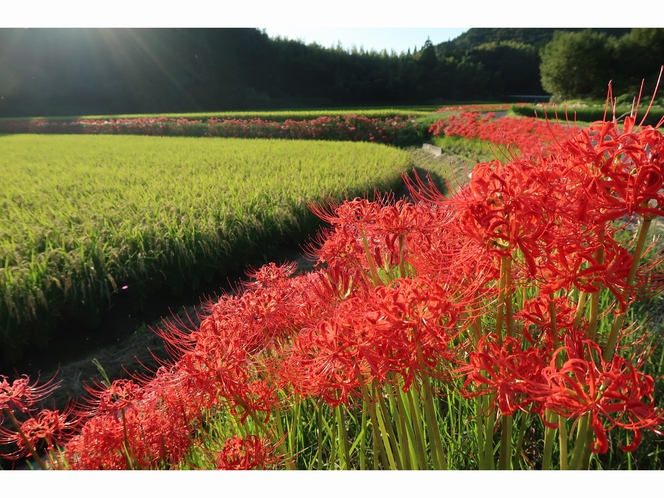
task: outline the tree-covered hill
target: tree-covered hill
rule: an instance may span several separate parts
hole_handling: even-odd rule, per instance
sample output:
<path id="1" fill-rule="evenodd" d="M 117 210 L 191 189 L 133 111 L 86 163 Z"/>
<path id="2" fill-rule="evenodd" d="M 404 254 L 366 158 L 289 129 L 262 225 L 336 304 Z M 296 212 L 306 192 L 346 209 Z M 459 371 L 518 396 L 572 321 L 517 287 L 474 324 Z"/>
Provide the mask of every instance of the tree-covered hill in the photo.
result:
<path id="1" fill-rule="evenodd" d="M 536 48 L 541 48 L 552 40 L 556 31 L 573 32 L 579 32 L 584 28 L 472 28 L 454 39 L 435 46 L 437 51 L 441 55 L 448 53 L 463 53 L 475 47 L 488 43 L 513 42 L 532 46 Z M 593 31 L 605 33 L 611 36 L 620 37 L 630 32 L 631 28 L 594 28 Z"/>
<path id="2" fill-rule="evenodd" d="M 541 84 L 540 63 L 545 42 L 553 39 L 553 29 L 472 29 L 450 42 L 435 47 L 428 39 L 419 51 L 404 54 L 335 48 L 270 37 L 264 31 L 248 28 L 186 29 L 17 29 L 0 29 L 0 117 L 184 112 L 307 107 L 380 106 L 435 104 L 452 100 L 502 100 L 514 95 L 539 95 L 546 93 Z M 611 31 L 612 39 L 629 29 Z M 629 65 L 631 71 L 639 72 L 638 63 Z"/>

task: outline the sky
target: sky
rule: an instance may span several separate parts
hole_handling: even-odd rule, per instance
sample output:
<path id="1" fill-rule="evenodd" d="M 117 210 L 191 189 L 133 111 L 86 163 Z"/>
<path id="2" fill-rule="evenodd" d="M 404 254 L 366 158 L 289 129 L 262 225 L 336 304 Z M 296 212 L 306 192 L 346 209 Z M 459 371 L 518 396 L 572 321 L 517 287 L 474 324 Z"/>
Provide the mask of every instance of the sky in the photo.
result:
<path id="1" fill-rule="evenodd" d="M 300 40 L 307 44 L 315 42 L 326 48 L 335 47 L 339 41 L 344 49 L 351 50 L 354 45 L 358 50 L 362 48 L 366 51 L 374 50 L 378 52 L 386 49 L 389 54 L 393 51 L 398 54 L 409 51 L 414 52 L 416 47 L 421 49 L 428 37 L 434 45 L 454 39 L 470 28 L 326 28 L 291 27 L 283 26 L 262 27 L 271 38 L 279 36 L 293 40 Z"/>

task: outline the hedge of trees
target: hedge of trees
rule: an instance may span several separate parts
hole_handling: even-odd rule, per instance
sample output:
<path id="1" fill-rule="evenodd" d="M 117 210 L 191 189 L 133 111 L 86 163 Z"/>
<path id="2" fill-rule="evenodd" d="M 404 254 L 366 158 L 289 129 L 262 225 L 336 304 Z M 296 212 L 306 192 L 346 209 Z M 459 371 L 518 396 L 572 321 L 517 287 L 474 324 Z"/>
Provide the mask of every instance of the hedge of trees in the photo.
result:
<path id="1" fill-rule="evenodd" d="M 609 80 L 613 81 L 614 95 L 631 95 L 638 93 L 642 80 L 646 79 L 644 91 L 652 93 L 660 68 L 664 63 L 664 29 L 641 28 L 634 29 L 620 37 L 610 36 L 605 33 L 589 30 L 577 32 L 556 32 L 551 42 L 545 46 L 541 54 L 541 79 L 544 90 L 552 94 L 554 100 L 564 100 L 576 98 L 605 98 Z"/>
<path id="2" fill-rule="evenodd" d="M 509 99 L 511 95 L 539 95 L 548 92 L 567 97 L 604 92 L 609 77 L 628 86 L 653 72 L 654 61 L 662 52 L 662 30 L 605 29 L 592 31 L 543 29 L 472 29 L 454 40 L 435 46 L 427 39 L 419 49 L 400 54 L 323 46 L 278 38 L 273 39 L 260 29 L 0 29 L 0 116 L 66 116 L 100 114 L 185 112 L 274 108 L 437 104 L 451 100 L 488 100 Z"/>

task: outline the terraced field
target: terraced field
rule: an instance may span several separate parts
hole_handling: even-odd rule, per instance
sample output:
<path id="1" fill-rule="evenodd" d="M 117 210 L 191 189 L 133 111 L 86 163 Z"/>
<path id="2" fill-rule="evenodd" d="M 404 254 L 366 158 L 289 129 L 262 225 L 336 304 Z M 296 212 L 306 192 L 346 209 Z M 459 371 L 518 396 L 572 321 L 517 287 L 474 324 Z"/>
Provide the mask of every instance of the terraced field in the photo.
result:
<path id="1" fill-rule="evenodd" d="M 348 197 L 393 188 L 410 161 L 406 152 L 376 144 L 206 138 L 124 136 L 16 135 L 0 137 L 0 176 L 4 178 L 0 196 L 0 345 L 6 359 L 19 356 L 25 345 L 46 346 L 53 324 L 66 317 L 96 325 L 118 292 L 130 292 L 138 307 L 145 296 L 161 288 L 176 294 L 212 278 L 242 268 L 251 257 L 265 253 L 284 240 L 298 241 L 318 224 L 306 205 L 314 199 Z"/>

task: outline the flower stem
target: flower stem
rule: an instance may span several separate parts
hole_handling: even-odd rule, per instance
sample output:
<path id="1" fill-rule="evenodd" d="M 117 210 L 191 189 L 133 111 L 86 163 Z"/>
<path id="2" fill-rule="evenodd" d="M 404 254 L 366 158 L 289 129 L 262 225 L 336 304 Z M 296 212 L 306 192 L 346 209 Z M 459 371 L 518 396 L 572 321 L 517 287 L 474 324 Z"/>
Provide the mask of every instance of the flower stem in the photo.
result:
<path id="1" fill-rule="evenodd" d="M 567 470 L 568 466 L 567 443 L 567 432 L 566 419 L 563 415 L 558 415 L 559 432 L 560 460 L 560 470 Z"/>
<path id="2" fill-rule="evenodd" d="M 418 343 L 418 356 L 420 361 L 422 385 L 425 405 L 425 416 L 427 429 L 430 439 L 433 439 L 432 455 L 435 470 L 447 470 L 447 465 L 446 458 L 444 452 L 440 432 L 438 426 L 433 403 L 433 397 L 430 384 L 429 376 L 427 375 L 420 345 Z"/>
<path id="3" fill-rule="evenodd" d="M 29 440 L 21 428 L 21 425 L 15 417 L 12 411 L 7 408 L 4 408 L 4 412 L 6 413 L 8 417 L 15 427 L 18 433 L 21 437 L 32 457 L 42 470 L 47 470 L 45 463 L 40 459 L 34 447 Z"/>
<path id="4" fill-rule="evenodd" d="M 582 457 L 584 452 L 584 447 L 588 444 L 587 438 L 589 418 L 589 414 L 585 413 L 579 420 L 577 428 L 577 433 L 572 458 L 569 465 L 569 469 L 574 470 L 581 470 Z"/>
<path id="5" fill-rule="evenodd" d="M 521 418 L 521 422 L 519 426 L 519 431 L 517 439 L 517 443 L 513 457 L 512 468 L 515 469 L 519 468 L 518 461 L 521 456 L 523 449 L 523 444 L 528 423 L 529 419 L 529 413 L 524 412 L 520 413 Z"/>
<path id="6" fill-rule="evenodd" d="M 502 415 L 501 424 L 501 447 L 499 465 L 500 470 L 511 470 L 512 457 L 511 453 L 512 447 L 511 441 L 512 433 L 512 415 Z"/>
<path id="7" fill-rule="evenodd" d="M 340 462 L 340 466 L 342 470 L 349 470 L 350 461 L 347 432 L 345 425 L 345 420 L 343 412 L 343 405 L 338 405 L 336 409 L 338 429 L 338 434 L 343 451 L 339 450 Z"/>
<path id="8" fill-rule="evenodd" d="M 364 401 L 365 408 L 368 409 L 372 424 L 374 458 L 374 469 L 378 469 L 378 459 L 377 454 L 379 454 L 384 469 L 389 467 L 386 455 L 387 455 L 385 447 L 382 439 L 379 435 L 380 430 L 379 428 L 378 419 L 375 408 L 375 404 L 370 400 L 367 388 L 364 383 L 362 376 L 358 374 L 358 378 Z"/>
<path id="9" fill-rule="evenodd" d="M 419 400 L 415 400 L 416 392 L 411 386 L 411 388 L 406 396 L 409 406 L 411 415 L 413 413 L 413 424 L 420 464 L 420 468 L 424 469 L 428 468 L 427 463 L 425 440 L 423 435 L 421 423 L 423 419 L 420 406 Z"/>
<path id="10" fill-rule="evenodd" d="M 643 218 L 639 231 L 637 242 L 633 257 L 631 268 L 627 278 L 626 286 L 629 290 L 633 285 L 638 267 L 645 248 L 645 243 L 648 231 L 652 220 L 647 218 Z M 615 317 L 603 355 L 604 361 L 610 361 L 613 357 L 616 348 L 616 344 L 619 332 L 622 327 L 625 318 L 626 312 L 622 312 L 621 314 Z"/>
<path id="11" fill-rule="evenodd" d="M 494 407 L 489 410 L 488 407 L 491 407 L 494 399 L 494 395 L 490 395 L 487 399 L 487 408 L 488 412 L 485 418 L 484 429 L 485 427 L 484 442 L 484 461 L 483 468 L 486 470 L 492 470 L 495 468 L 494 455 L 494 431 L 496 416 L 496 408 Z"/>
<path id="12" fill-rule="evenodd" d="M 542 463 L 542 470 L 552 470 L 552 453 L 555 437 L 555 429 L 546 425 L 545 430 L 544 445 Z M 545 415 L 547 422 L 553 423 L 556 417 L 554 413 L 547 409 Z"/>
<path id="13" fill-rule="evenodd" d="M 377 416 L 380 429 L 383 436 L 385 446 L 390 464 L 393 469 L 399 469 L 403 470 L 404 468 L 400 458 L 399 445 L 391 423 L 388 411 L 383 398 L 376 385 L 374 385 L 374 395 L 378 402 Z"/>

